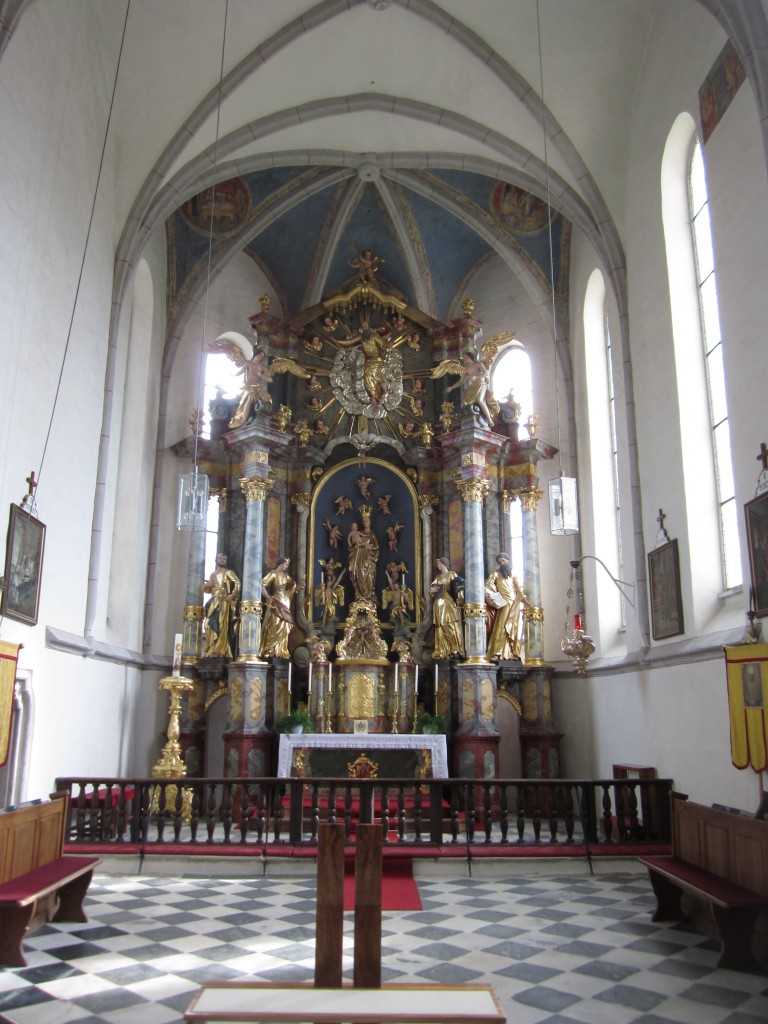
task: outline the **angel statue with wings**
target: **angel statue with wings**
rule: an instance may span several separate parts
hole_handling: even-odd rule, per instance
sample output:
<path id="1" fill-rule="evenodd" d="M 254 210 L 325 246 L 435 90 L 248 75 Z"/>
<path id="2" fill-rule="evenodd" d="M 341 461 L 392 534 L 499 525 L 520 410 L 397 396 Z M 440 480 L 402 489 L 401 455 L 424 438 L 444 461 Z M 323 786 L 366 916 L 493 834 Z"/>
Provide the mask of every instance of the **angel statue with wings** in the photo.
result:
<path id="1" fill-rule="evenodd" d="M 450 373 L 459 375 L 459 380 L 445 389 L 446 395 L 460 386 L 462 389 L 462 406 L 471 410 L 475 406 L 488 427 L 492 428 L 494 421 L 500 410 L 499 404 L 492 392 L 490 382 L 490 367 L 497 354 L 501 344 L 515 339 L 506 333 L 491 339 L 483 345 L 479 354 L 469 349 L 463 353 L 461 362 L 454 359 L 444 359 L 432 370 L 431 377 L 436 380 Z"/>
<path id="2" fill-rule="evenodd" d="M 229 423 L 231 430 L 240 427 L 247 423 L 252 413 L 258 411 L 264 406 L 271 406 L 272 400 L 266 386 L 273 381 L 273 374 L 289 371 L 298 377 L 309 379 L 310 374 L 293 359 L 286 357 L 275 358 L 268 366 L 266 351 L 237 332 L 231 331 L 221 335 L 205 348 L 210 352 L 223 352 L 238 366 L 243 377 L 243 386 L 237 410 Z"/>

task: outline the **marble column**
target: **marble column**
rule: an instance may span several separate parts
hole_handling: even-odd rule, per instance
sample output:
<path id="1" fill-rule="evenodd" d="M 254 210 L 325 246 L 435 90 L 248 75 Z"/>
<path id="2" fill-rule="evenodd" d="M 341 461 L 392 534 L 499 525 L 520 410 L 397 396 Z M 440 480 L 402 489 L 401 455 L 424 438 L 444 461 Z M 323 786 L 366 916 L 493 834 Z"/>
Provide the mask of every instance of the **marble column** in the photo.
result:
<path id="1" fill-rule="evenodd" d="M 433 509 L 438 503 L 438 498 L 432 495 L 420 494 L 418 498 L 422 533 L 422 594 L 427 608 L 431 599 L 429 591 L 431 579 L 433 575 L 432 554 L 432 521 Z"/>
<path id="2" fill-rule="evenodd" d="M 303 595 L 297 595 L 295 603 L 295 611 L 297 623 L 307 637 L 312 631 L 310 622 L 307 616 L 303 599 L 305 595 L 310 595 L 311 601 L 312 586 L 307 574 L 307 546 L 308 532 L 307 525 L 310 511 L 311 495 L 307 492 L 300 492 L 292 495 L 291 503 L 297 511 L 299 518 L 297 542 L 297 554 L 295 572 L 291 574 L 298 584 L 304 582 L 307 588 Z"/>
<path id="3" fill-rule="evenodd" d="M 526 607 L 524 613 L 525 649 L 525 665 L 542 665 L 544 661 L 543 621 L 544 615 L 541 605 L 541 590 L 537 512 L 537 506 L 543 496 L 543 490 L 533 485 L 516 491 L 522 505 L 523 533 L 525 568 L 523 587 L 531 607 Z"/>
<path id="4" fill-rule="evenodd" d="M 246 500 L 246 516 L 243 561 L 243 575 L 240 606 L 240 634 L 237 661 L 243 663 L 258 663 L 261 637 L 261 590 L 264 538 L 264 503 L 267 495 L 272 486 L 272 481 L 264 478 L 247 477 L 239 481 Z"/>
<path id="5" fill-rule="evenodd" d="M 194 665 L 202 655 L 203 589 L 205 568 L 204 564 L 206 535 L 204 529 L 190 533 L 185 605 L 183 616 L 182 665 Z"/>
<path id="6" fill-rule="evenodd" d="M 456 482 L 463 502 L 463 531 L 465 562 L 464 576 L 465 582 L 464 627 L 465 651 L 465 664 L 487 664 L 485 657 L 487 646 L 486 628 L 485 579 L 482 503 L 489 490 L 488 481 L 477 477 L 472 477 Z"/>

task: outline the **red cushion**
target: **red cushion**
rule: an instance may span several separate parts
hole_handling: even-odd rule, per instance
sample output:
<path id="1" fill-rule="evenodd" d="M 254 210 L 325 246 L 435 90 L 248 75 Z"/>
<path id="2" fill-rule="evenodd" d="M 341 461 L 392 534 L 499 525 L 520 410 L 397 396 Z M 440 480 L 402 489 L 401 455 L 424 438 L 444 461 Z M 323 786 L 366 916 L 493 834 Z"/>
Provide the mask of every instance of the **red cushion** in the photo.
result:
<path id="1" fill-rule="evenodd" d="M 100 857 L 62 857 L 8 881 L 0 886 L 0 902 L 6 903 L 21 902 L 28 903 L 37 896 L 58 887 L 71 878 L 76 877 L 100 863 Z"/>

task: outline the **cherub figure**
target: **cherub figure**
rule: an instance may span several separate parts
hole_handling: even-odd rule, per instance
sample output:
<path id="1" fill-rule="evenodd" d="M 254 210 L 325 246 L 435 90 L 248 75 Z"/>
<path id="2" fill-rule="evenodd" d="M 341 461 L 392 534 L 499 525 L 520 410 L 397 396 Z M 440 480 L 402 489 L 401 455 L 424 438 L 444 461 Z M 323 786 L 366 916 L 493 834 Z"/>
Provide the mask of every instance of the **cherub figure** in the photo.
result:
<path id="1" fill-rule="evenodd" d="M 335 499 L 335 503 L 337 507 L 337 514 L 338 514 L 343 516 L 347 511 L 352 509 L 352 501 L 345 496 L 340 496 Z"/>
<path id="2" fill-rule="evenodd" d="M 420 397 L 407 396 L 409 397 L 412 414 L 420 418 L 424 415 L 423 401 Z"/>
<path id="3" fill-rule="evenodd" d="M 360 282 L 370 282 L 374 280 L 374 276 L 379 264 L 384 262 L 383 258 L 372 255 L 372 250 L 368 249 L 358 251 L 358 254 L 349 261 L 350 266 L 357 268 Z"/>
<path id="4" fill-rule="evenodd" d="M 273 418 L 279 430 L 286 432 L 287 428 L 291 421 L 292 415 L 291 408 L 284 404 L 281 404 L 278 409 L 277 413 L 274 414 Z"/>
<path id="5" fill-rule="evenodd" d="M 310 391 L 317 391 L 321 390 L 322 386 L 316 375 L 313 374 L 309 376 L 308 387 Z"/>
<path id="6" fill-rule="evenodd" d="M 389 504 L 391 497 L 391 493 L 384 496 L 377 498 L 377 502 L 379 510 L 383 515 L 391 515 L 391 512 Z"/>
<path id="7" fill-rule="evenodd" d="M 413 332 L 407 342 L 408 347 L 417 352 L 420 350 L 420 336 L 417 332 Z"/>
<path id="8" fill-rule="evenodd" d="M 326 560 L 322 559 L 318 561 L 323 569 L 323 581 L 314 589 L 314 605 L 323 609 L 321 624 L 321 629 L 324 629 L 327 621 L 335 622 L 337 605 L 344 603 L 344 592 L 341 582 L 346 572 L 345 568 L 337 578 L 336 570 L 342 566 L 333 559 Z"/>
<path id="9" fill-rule="evenodd" d="M 314 335 L 310 340 L 304 339 L 304 348 L 312 352 L 318 352 L 322 351 L 322 343 L 318 335 Z"/>
<path id="10" fill-rule="evenodd" d="M 412 383 L 412 391 L 414 396 L 424 396 L 426 393 L 426 389 L 422 380 L 418 377 L 414 377 Z"/>
<path id="11" fill-rule="evenodd" d="M 273 381 L 273 374 L 289 371 L 299 378 L 310 379 L 310 374 L 293 359 L 286 357 L 275 358 L 271 364 L 267 363 L 266 351 L 254 344 L 247 338 L 238 332 L 230 331 L 223 334 L 205 347 L 208 352 L 223 352 L 235 362 L 244 378 L 242 391 L 238 408 L 229 423 L 230 429 L 235 429 L 246 424 L 253 411 L 257 411 L 263 406 L 271 406 L 272 401 L 266 386 Z"/>
<path id="12" fill-rule="evenodd" d="M 330 547 L 334 549 L 338 549 L 338 543 L 342 536 L 341 531 L 337 524 L 331 522 L 329 518 L 325 518 L 327 519 L 323 522 L 323 526 L 326 530 L 328 534 L 328 542 Z"/>
<path id="13" fill-rule="evenodd" d="M 333 333 L 338 325 L 338 320 L 334 318 L 331 314 L 326 314 L 323 319 L 323 325 L 326 330 Z"/>
<path id="14" fill-rule="evenodd" d="M 305 419 L 294 425 L 294 432 L 299 438 L 300 445 L 305 448 L 310 442 L 313 432 L 313 431 Z"/>
<path id="15" fill-rule="evenodd" d="M 394 551 L 396 554 L 398 551 L 398 534 L 404 527 L 404 525 L 397 522 L 393 525 L 389 525 L 385 531 L 387 535 L 389 550 Z"/>
<path id="16" fill-rule="evenodd" d="M 413 421 L 408 421 L 404 424 L 399 424 L 401 434 L 403 437 L 410 438 L 414 437 L 416 425 Z"/>
<path id="17" fill-rule="evenodd" d="M 313 395 L 308 404 L 308 409 L 312 412 L 319 412 L 322 407 L 322 403 L 320 399 L 317 395 Z"/>
<path id="18" fill-rule="evenodd" d="M 314 428 L 314 433 L 320 436 L 324 436 L 328 434 L 329 430 L 323 419 L 319 419 L 315 421 Z"/>
<path id="19" fill-rule="evenodd" d="M 356 483 L 363 498 L 366 500 L 372 501 L 373 497 L 370 492 L 369 488 L 370 484 L 374 482 L 374 478 L 368 477 L 362 475 L 356 479 Z"/>

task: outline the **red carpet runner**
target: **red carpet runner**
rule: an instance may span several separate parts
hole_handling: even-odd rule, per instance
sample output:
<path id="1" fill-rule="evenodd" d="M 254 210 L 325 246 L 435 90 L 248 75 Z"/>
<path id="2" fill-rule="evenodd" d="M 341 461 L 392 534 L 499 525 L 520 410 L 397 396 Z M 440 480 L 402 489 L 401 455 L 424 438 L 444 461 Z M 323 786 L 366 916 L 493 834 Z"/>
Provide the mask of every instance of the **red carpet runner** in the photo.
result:
<path id="1" fill-rule="evenodd" d="M 382 911 L 404 911 L 421 910 L 422 906 L 417 886 L 413 877 L 412 860 L 404 857 L 389 861 L 385 858 L 382 865 Z M 344 890 L 344 911 L 354 910 L 355 890 L 354 860 L 348 857 L 345 861 Z"/>

